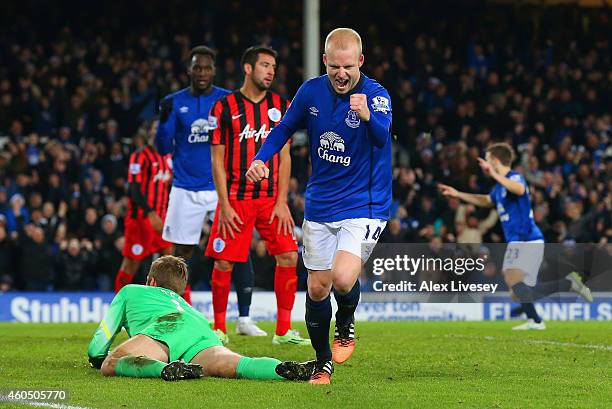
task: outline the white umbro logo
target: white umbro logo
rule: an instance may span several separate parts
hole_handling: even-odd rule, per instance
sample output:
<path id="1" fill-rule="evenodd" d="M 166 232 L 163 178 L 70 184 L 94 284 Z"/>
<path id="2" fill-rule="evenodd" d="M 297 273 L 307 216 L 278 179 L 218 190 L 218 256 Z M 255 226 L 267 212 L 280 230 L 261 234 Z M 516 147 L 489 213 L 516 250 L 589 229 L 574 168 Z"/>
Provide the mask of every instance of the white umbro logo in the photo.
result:
<path id="1" fill-rule="evenodd" d="M 319 110 L 315 107 L 314 106 L 309 108 L 309 112 L 311 115 L 318 116 Z"/>
<path id="2" fill-rule="evenodd" d="M 239 118 L 244 114 L 240 114 L 236 115 L 232 115 L 232 120 L 234 120 Z"/>
<path id="3" fill-rule="evenodd" d="M 189 109 L 187 106 L 183 106 L 179 108 L 179 112 L 182 113 L 187 113 Z"/>

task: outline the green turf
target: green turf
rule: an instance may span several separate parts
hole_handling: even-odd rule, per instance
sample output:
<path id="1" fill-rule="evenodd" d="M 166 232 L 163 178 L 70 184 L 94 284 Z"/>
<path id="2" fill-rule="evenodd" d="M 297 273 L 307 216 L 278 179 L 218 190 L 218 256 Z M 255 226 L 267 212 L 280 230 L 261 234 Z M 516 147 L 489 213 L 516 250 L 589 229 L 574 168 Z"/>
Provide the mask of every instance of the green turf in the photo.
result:
<path id="1" fill-rule="evenodd" d="M 314 386 L 304 383 L 209 379 L 169 383 L 158 380 L 103 378 L 99 372 L 89 368 L 85 357 L 87 344 L 95 326 L 82 324 L 0 324 L 0 388 L 68 388 L 72 397 L 66 404 L 94 408 L 301 408 L 539 408 L 612 408 L 612 324 L 604 322 L 549 322 L 547 331 L 511 332 L 511 322 L 370 322 L 356 324 L 358 339 L 356 351 L 350 361 L 336 368 L 332 386 Z M 277 357 L 282 360 L 305 360 L 313 357 L 310 347 L 272 346 L 271 337 L 247 338 L 231 334 L 230 348 L 245 355 Z M 263 327 L 271 332 L 272 325 L 264 322 Z M 25 407 L 0 404 L 0 407 Z M 303 324 L 297 327 L 305 334 Z"/>

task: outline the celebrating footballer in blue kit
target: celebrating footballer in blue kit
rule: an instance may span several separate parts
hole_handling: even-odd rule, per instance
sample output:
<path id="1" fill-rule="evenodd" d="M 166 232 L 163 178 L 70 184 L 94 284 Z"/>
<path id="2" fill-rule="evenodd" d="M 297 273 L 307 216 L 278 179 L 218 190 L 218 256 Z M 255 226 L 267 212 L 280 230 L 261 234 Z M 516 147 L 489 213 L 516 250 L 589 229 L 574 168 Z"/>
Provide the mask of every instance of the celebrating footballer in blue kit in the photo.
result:
<path id="1" fill-rule="evenodd" d="M 484 173 L 496 180 L 496 184 L 488 195 L 460 192 L 449 186 L 440 183 L 439 188 L 444 196 L 457 198 L 475 205 L 485 207 L 496 207 L 507 244 L 502 270 L 506 284 L 510 288 L 514 298 L 521 302 L 521 309 L 528 318 L 528 322 L 512 328 L 516 330 L 544 330 L 545 325 L 535 308 L 533 301 L 559 291 L 574 291 L 590 302 L 592 298 L 590 289 L 582 283 L 581 278 L 575 271 L 559 281 L 537 282 L 538 274 L 544 253 L 544 238 L 534 219 L 528 187 L 524 177 L 510 168 L 515 157 L 512 147 L 505 143 L 498 143 L 488 146 L 485 159 L 479 158 L 479 163 Z"/>
<path id="2" fill-rule="evenodd" d="M 349 28 L 339 28 L 330 32 L 326 39 L 323 59 L 327 74 L 307 81 L 301 86 L 282 120 L 271 132 L 246 173 L 249 180 L 257 183 L 270 174 L 266 163 L 281 149 L 296 130 L 306 128 L 309 137 L 312 172 L 306 191 L 303 259 L 309 273 L 306 303 L 306 324 L 317 359 L 317 365 L 309 383 L 328 384 L 333 372 L 333 361 L 339 364 L 347 360 L 355 348 L 354 313 L 360 298 L 359 275 L 388 220 L 392 195 L 391 140 L 390 130 L 392 119 L 390 96 L 385 88 L 359 71 L 364 61 L 361 39 L 358 33 Z M 329 330 L 332 312 L 330 294 L 332 287 L 338 306 L 333 348 L 329 345 Z"/>

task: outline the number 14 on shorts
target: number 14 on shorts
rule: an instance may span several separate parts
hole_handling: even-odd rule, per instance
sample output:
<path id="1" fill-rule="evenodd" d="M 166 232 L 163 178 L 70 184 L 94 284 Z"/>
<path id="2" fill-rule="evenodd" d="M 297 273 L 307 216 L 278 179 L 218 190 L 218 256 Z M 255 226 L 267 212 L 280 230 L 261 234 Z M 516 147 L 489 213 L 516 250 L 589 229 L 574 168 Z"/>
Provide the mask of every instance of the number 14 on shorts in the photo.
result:
<path id="1" fill-rule="evenodd" d="M 373 241 L 377 242 L 379 238 L 382 231 L 382 227 L 381 226 L 377 226 L 372 235 L 371 238 Z M 366 226 L 366 232 L 363 241 L 367 241 L 370 237 L 371 229 L 369 224 L 367 225 Z"/>

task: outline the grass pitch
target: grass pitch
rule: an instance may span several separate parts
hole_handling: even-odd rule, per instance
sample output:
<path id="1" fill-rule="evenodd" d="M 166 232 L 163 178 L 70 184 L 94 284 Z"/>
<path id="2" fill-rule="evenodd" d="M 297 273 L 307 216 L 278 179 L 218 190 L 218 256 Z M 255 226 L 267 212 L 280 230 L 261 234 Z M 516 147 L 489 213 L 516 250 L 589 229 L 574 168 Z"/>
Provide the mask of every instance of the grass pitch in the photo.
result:
<path id="1" fill-rule="evenodd" d="M 312 386 L 305 383 L 210 379 L 173 382 L 147 379 L 105 378 L 97 371 L 88 367 L 85 350 L 95 328 L 94 324 L 0 324 L 0 388 L 64 388 L 69 390 L 70 398 L 64 405 L 93 408 L 370 408 L 612 408 L 612 324 L 605 322 L 549 322 L 547 331 L 512 332 L 512 322 L 357 322 L 356 333 L 359 338 L 354 356 L 342 366 L 336 366 L 331 386 Z M 270 337 L 250 338 L 234 335 L 230 327 L 230 348 L 244 355 L 277 357 L 282 360 L 307 360 L 313 357 L 310 347 L 273 346 Z M 28 405 L 0 403 L 0 407 L 24 408 Z M 262 327 L 272 334 L 273 323 L 263 323 Z M 306 334 L 303 323 L 297 328 Z M 125 340 L 124 332 L 117 341 Z"/>

